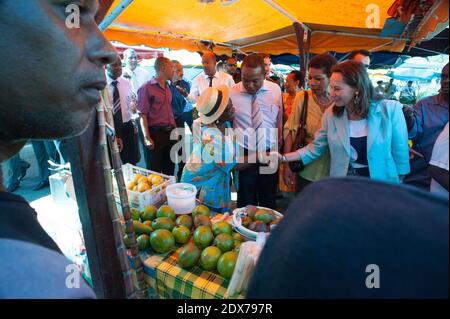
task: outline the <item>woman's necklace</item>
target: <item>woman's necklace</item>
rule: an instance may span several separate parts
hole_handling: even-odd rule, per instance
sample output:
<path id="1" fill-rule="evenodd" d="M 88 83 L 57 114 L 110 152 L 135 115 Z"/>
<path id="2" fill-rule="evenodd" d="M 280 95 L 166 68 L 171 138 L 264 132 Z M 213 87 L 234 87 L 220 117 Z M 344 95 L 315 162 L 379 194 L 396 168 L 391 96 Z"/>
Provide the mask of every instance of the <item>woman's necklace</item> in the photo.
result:
<path id="1" fill-rule="evenodd" d="M 322 112 L 324 112 L 333 102 L 330 98 L 328 94 L 327 94 L 323 96 L 316 96 L 315 94 L 311 94 L 313 95 L 313 99 L 315 100 L 316 104 L 318 104 Z"/>

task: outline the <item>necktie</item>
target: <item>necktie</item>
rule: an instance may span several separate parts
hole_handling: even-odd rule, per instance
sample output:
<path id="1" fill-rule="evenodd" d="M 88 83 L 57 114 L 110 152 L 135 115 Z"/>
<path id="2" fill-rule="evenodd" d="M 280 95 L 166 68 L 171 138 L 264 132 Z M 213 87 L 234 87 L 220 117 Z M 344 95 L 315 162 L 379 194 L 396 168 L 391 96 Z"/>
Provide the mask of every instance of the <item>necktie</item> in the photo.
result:
<path id="1" fill-rule="evenodd" d="M 120 96 L 119 91 L 117 85 L 118 85 L 118 81 L 114 81 L 110 84 L 113 86 L 113 114 L 116 114 L 120 109 Z"/>
<path id="2" fill-rule="evenodd" d="M 264 139 L 263 141 L 264 135 L 265 134 L 258 134 L 258 129 L 262 127 L 263 121 L 261 111 L 257 98 L 256 94 L 252 95 L 251 106 L 251 108 L 252 126 L 255 132 L 255 138 L 257 149 L 260 151 L 265 150 Z"/>
<path id="3" fill-rule="evenodd" d="M 131 71 L 130 76 L 130 80 L 133 92 L 133 93 L 137 94 L 138 89 L 140 88 L 139 85 L 137 77 L 137 73 L 136 75 L 135 71 Z"/>
<path id="4" fill-rule="evenodd" d="M 213 78 L 215 77 L 212 76 L 207 77 L 209 78 L 209 87 L 212 87 L 213 83 Z"/>
<path id="5" fill-rule="evenodd" d="M 117 85 L 118 85 L 118 81 L 117 80 L 110 83 L 113 87 L 113 113 L 114 123 L 117 135 L 120 136 L 120 129 L 122 125 L 122 119 L 121 104 L 119 91 Z"/>

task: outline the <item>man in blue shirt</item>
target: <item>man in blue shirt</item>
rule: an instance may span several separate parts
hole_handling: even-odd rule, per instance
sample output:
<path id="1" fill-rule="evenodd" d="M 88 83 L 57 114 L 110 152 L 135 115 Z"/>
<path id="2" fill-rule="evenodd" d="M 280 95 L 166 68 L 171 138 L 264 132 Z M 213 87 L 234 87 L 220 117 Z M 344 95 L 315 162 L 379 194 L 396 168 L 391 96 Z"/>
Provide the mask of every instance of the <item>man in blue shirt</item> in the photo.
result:
<path id="1" fill-rule="evenodd" d="M 428 190 L 431 182 L 431 177 L 427 169 L 431 158 L 433 147 L 438 136 L 444 128 L 449 119 L 449 63 L 442 69 L 441 80 L 441 88 L 438 95 L 427 97 L 419 101 L 414 107 L 414 113 L 406 112 L 405 115 L 407 120 L 409 131 L 409 137 L 413 142 L 413 147 L 415 151 L 424 156 L 422 157 L 416 155 L 411 161 L 411 173 L 404 178 L 404 183 L 411 184 Z"/>

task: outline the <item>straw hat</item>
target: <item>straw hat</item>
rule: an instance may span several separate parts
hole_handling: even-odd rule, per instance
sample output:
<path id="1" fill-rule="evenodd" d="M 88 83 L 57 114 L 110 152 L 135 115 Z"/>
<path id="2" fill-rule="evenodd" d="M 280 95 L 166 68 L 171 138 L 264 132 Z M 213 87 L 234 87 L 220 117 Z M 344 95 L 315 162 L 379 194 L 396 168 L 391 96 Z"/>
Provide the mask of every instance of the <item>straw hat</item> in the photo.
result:
<path id="1" fill-rule="evenodd" d="M 220 86 L 215 88 L 210 87 L 203 92 L 198 99 L 196 107 L 199 113 L 200 119 L 203 124 L 210 124 L 216 121 L 222 115 L 228 104 L 229 100 L 229 88 L 226 86 Z"/>

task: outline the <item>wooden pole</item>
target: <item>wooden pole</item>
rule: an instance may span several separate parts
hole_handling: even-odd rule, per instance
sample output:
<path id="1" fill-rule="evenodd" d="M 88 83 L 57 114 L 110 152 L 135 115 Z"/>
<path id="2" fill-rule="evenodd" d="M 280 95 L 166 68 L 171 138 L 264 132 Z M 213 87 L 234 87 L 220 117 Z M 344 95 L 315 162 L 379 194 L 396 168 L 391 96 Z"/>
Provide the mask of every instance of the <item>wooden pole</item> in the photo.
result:
<path id="1" fill-rule="evenodd" d="M 300 71 L 302 71 L 305 77 L 305 84 L 306 86 L 307 72 L 307 66 L 309 62 L 309 56 L 311 40 L 311 32 L 309 29 L 307 30 L 298 22 L 294 22 L 293 25 L 296 35 L 299 50 L 300 66 Z"/>
<path id="2" fill-rule="evenodd" d="M 116 139 L 111 136 L 106 134 L 105 125 L 107 123 L 114 128 L 114 121 L 112 112 L 112 108 L 109 102 L 108 92 L 105 88 L 102 93 L 103 107 L 98 111 L 103 121 L 100 130 L 102 134 L 100 143 L 103 150 L 103 161 L 105 165 L 104 172 L 107 184 L 107 188 L 113 223 L 116 236 L 116 245 L 123 264 L 122 269 L 123 269 L 125 282 L 127 288 L 128 298 L 133 298 L 148 299 L 147 290 L 142 263 L 139 250 L 137 244 L 125 183 L 123 175 L 120 154 Z M 125 224 L 125 232 L 130 241 L 130 250 L 134 265 L 139 292 L 136 296 L 134 292 L 134 285 L 131 293 L 129 288 L 130 283 L 129 278 L 130 271 L 128 259 L 123 259 L 123 257 L 127 258 L 126 251 L 123 239 L 123 231 L 122 226 L 117 209 L 113 192 L 111 166 L 108 151 L 108 144 L 110 145 L 112 164 L 119 194 L 123 217 Z"/>
<path id="3" fill-rule="evenodd" d="M 84 134 L 68 141 L 68 150 L 77 202 L 92 278 L 94 290 L 98 298 L 122 299 L 126 297 L 126 292 L 120 263 L 115 243 L 113 224 L 110 216 L 104 176 L 99 143 L 99 133 L 96 114 L 92 113 L 94 118 Z"/>

